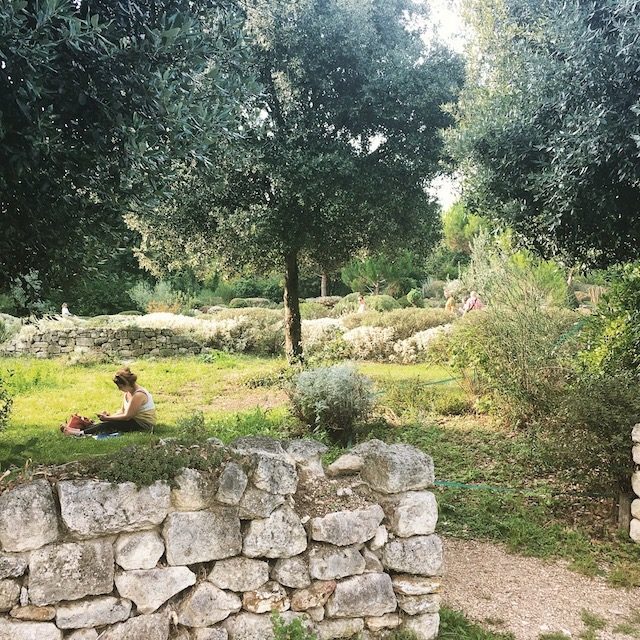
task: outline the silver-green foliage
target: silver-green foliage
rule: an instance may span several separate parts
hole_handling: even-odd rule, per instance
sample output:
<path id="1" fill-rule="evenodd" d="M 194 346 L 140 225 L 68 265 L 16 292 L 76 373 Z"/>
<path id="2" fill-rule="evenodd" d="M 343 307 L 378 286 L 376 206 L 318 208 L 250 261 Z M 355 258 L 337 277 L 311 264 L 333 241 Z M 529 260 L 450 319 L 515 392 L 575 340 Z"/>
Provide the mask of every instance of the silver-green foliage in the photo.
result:
<path id="1" fill-rule="evenodd" d="M 326 430 L 332 439 L 346 443 L 350 441 L 356 423 L 367 418 L 376 403 L 372 380 L 359 373 L 354 365 L 336 365 L 305 371 L 298 375 L 289 391 L 293 412 L 300 420 L 314 429 Z"/>

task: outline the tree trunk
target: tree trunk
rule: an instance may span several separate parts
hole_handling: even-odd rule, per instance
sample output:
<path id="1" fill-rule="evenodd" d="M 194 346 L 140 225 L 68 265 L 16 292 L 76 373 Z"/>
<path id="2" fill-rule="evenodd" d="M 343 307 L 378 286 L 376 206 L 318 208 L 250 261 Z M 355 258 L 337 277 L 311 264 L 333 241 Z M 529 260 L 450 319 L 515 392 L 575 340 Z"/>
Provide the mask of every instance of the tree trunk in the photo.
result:
<path id="1" fill-rule="evenodd" d="M 302 362 L 303 356 L 301 337 L 301 320 L 299 302 L 299 278 L 297 258 L 297 252 L 291 251 L 285 255 L 285 276 L 284 297 L 285 319 L 285 349 L 287 358 L 290 363 Z"/>
<path id="2" fill-rule="evenodd" d="M 631 520 L 631 504 L 634 498 L 634 495 L 620 488 L 618 498 L 618 528 L 628 534 L 629 532 Z"/>
<path id="3" fill-rule="evenodd" d="M 326 297 L 328 294 L 328 276 L 326 272 L 321 273 L 320 293 L 321 297 Z"/>

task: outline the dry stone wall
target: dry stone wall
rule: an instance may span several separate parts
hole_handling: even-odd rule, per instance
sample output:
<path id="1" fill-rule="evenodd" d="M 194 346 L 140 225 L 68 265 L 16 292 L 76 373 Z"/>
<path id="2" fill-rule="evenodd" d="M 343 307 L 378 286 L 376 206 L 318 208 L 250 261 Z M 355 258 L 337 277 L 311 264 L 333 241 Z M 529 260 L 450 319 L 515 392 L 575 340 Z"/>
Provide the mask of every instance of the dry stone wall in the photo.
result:
<path id="1" fill-rule="evenodd" d="M 319 459 L 326 447 L 312 440 L 278 441 L 257 437 L 240 438 L 223 451 L 225 461 L 217 476 L 190 469 L 179 472 L 174 488 L 159 482 L 143 489 L 129 483 L 115 485 L 92 479 L 61 480 L 53 484 L 41 478 L 5 491 L 0 498 L 0 640 L 273 640 L 272 612 L 278 612 L 285 622 L 297 618 L 321 640 L 353 637 L 384 638 L 400 627 L 413 630 L 419 640 L 434 640 L 438 631 L 439 590 L 443 559 L 442 543 L 434 533 L 438 506 L 428 489 L 434 481 L 433 460 L 413 447 L 372 441 L 360 446 L 325 469 Z"/>
<path id="2" fill-rule="evenodd" d="M 67 354 L 93 352 L 124 358 L 134 358 L 149 355 L 167 357 L 198 354 L 202 352 L 202 345 L 169 329 L 109 327 L 90 328 L 86 327 L 75 327 L 66 329 L 37 331 L 27 336 L 19 334 L 0 347 L 0 355 L 13 356 L 33 356 L 39 358 L 50 358 Z"/>

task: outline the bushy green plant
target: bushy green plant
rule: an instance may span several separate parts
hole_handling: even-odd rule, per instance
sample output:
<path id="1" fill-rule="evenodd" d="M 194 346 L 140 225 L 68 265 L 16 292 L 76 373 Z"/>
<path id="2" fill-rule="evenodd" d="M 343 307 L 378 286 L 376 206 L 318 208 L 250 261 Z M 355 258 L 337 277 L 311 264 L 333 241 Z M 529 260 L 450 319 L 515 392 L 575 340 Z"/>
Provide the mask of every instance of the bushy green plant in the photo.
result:
<path id="1" fill-rule="evenodd" d="M 229 303 L 229 308 L 247 308 L 251 307 L 264 308 L 271 308 L 275 306 L 273 302 L 266 298 L 233 298 Z"/>
<path id="2" fill-rule="evenodd" d="M 314 430 L 325 430 L 331 439 L 342 444 L 347 444 L 352 441 L 355 424 L 368 417 L 375 403 L 372 380 L 359 373 L 353 365 L 336 365 L 305 371 L 298 375 L 289 391 L 293 414 Z"/>
<path id="3" fill-rule="evenodd" d="M 176 427 L 179 438 L 185 441 L 193 441 L 195 442 L 205 440 L 208 434 L 205 423 L 204 413 L 200 410 L 199 410 L 187 416 L 179 418 L 176 423 Z"/>
<path id="4" fill-rule="evenodd" d="M 382 312 L 400 308 L 399 304 L 393 297 L 386 295 L 365 296 L 365 303 L 367 310 Z M 360 294 L 356 293 L 346 295 L 340 302 L 335 305 L 334 310 L 335 315 L 341 315 L 347 313 L 352 313 L 356 311 L 359 305 L 358 301 Z"/>
<path id="5" fill-rule="evenodd" d="M 185 292 L 174 290 L 168 282 L 160 280 L 152 287 L 149 283 L 143 281 L 139 282 L 127 292 L 131 299 L 138 307 L 140 311 L 147 312 L 160 312 L 165 311 L 177 313 L 183 310 L 193 307 L 193 299 Z"/>
<path id="6" fill-rule="evenodd" d="M 333 315 L 329 306 L 316 302 L 302 302 L 300 305 L 300 311 L 303 320 L 311 320 L 329 317 Z"/>
<path id="7" fill-rule="evenodd" d="M 7 381 L 8 374 L 4 374 L 0 370 L 0 430 L 4 430 L 8 425 L 13 403 L 13 399 L 9 391 Z"/>
<path id="8" fill-rule="evenodd" d="M 227 305 L 232 299 L 236 297 L 236 292 L 234 287 L 230 283 L 222 281 L 217 286 L 214 291 L 214 296 L 221 298 Z"/>
<path id="9" fill-rule="evenodd" d="M 295 618 L 286 624 L 279 614 L 275 613 L 272 616 L 272 621 L 274 636 L 274 640 L 317 640 L 317 636 L 306 628 L 300 618 Z"/>
<path id="10" fill-rule="evenodd" d="M 409 303 L 414 307 L 423 307 L 423 296 L 421 290 L 413 288 L 407 295 L 406 298 Z"/>

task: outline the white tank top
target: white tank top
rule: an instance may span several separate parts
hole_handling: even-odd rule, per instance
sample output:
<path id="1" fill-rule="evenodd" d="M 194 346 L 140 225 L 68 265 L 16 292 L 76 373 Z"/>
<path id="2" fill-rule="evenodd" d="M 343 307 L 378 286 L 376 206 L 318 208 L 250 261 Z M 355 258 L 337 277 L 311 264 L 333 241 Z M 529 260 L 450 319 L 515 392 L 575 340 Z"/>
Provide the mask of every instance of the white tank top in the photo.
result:
<path id="1" fill-rule="evenodd" d="M 140 407 L 139 412 L 155 409 L 155 405 L 151 394 L 144 388 L 140 387 L 134 393 L 141 392 L 145 394 L 147 399 L 145 403 Z M 125 413 L 127 412 L 133 395 L 132 393 L 130 397 L 127 401 L 126 395 L 124 401 L 124 409 Z"/>

